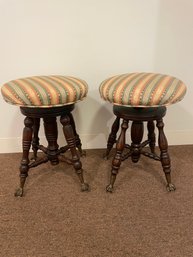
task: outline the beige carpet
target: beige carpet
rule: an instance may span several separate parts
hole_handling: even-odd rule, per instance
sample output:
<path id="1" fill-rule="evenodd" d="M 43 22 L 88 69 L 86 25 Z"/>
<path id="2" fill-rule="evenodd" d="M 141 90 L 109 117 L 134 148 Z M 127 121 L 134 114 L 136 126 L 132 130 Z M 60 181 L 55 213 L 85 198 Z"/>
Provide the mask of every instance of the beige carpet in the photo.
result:
<path id="1" fill-rule="evenodd" d="M 25 189 L 25 196 L 21 198 L 14 198 L 13 194 L 18 182 L 18 170 L 21 154 L 0 154 L 0 257 L 7 257 L 130 257 L 193 257 L 193 146 L 176 146 L 169 148 L 172 161 L 172 179 L 177 188 L 175 192 L 168 193 L 165 188 L 165 179 L 160 163 L 147 158 L 142 157 L 138 164 L 133 164 L 130 160 L 126 160 L 122 165 L 115 184 L 115 192 L 111 194 L 105 192 L 105 187 L 108 182 L 112 158 L 107 161 L 102 159 L 103 150 L 88 150 L 86 158 L 82 159 L 86 179 L 91 187 L 91 191 L 87 193 L 80 193 L 78 179 L 72 167 L 62 163 L 54 167 L 48 163 L 30 170 Z"/>

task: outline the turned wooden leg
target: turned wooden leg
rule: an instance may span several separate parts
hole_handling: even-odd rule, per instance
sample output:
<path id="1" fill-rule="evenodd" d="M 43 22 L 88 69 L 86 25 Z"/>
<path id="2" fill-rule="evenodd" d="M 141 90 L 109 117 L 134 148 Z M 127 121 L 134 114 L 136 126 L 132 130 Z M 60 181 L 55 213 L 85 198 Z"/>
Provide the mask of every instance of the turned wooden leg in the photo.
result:
<path id="1" fill-rule="evenodd" d="M 48 117 L 43 119 L 44 121 L 44 126 L 46 138 L 48 142 L 47 153 L 49 159 L 52 165 L 55 165 L 59 163 L 58 157 L 56 153 L 57 153 L 58 147 L 59 147 L 57 143 L 58 133 L 57 125 L 56 121 L 56 117 Z"/>
<path id="2" fill-rule="evenodd" d="M 106 187 L 106 191 L 108 192 L 112 192 L 113 190 L 114 183 L 116 179 L 117 174 L 121 164 L 121 159 L 122 153 L 124 149 L 125 145 L 125 134 L 128 127 L 128 120 L 126 120 L 124 119 L 121 126 L 121 133 L 117 141 L 116 148 L 116 153 L 114 158 L 112 162 L 112 168 L 111 173 L 110 184 Z"/>
<path id="3" fill-rule="evenodd" d="M 31 146 L 33 129 L 32 130 L 33 124 L 33 119 L 29 117 L 26 117 L 24 120 L 24 124 L 25 126 L 23 130 L 23 137 L 22 141 L 23 153 L 20 168 L 20 185 L 18 189 L 16 190 L 15 195 L 15 196 L 19 196 L 22 197 L 23 193 L 24 183 L 25 185 L 26 177 L 28 176 L 29 164 L 29 151 Z"/>
<path id="4" fill-rule="evenodd" d="M 63 130 L 66 140 L 71 152 L 72 156 L 72 160 L 74 168 L 78 176 L 81 183 L 81 191 L 88 191 L 89 189 L 89 185 L 86 183 L 84 181 L 82 167 L 79 156 L 76 149 L 76 141 L 74 133 L 72 126 L 70 122 L 71 122 L 69 115 L 63 115 L 65 116 L 61 116 L 60 121 L 63 126 Z"/>
<path id="5" fill-rule="evenodd" d="M 83 150 L 82 149 L 82 145 L 79 135 L 77 133 L 75 124 L 73 116 L 71 113 L 69 113 L 70 123 L 73 129 L 74 135 L 75 135 L 76 147 L 77 147 L 80 154 L 80 156 L 85 156 L 86 154 L 87 153 Z"/>
<path id="6" fill-rule="evenodd" d="M 164 133 L 163 127 L 164 129 L 164 123 L 162 119 L 158 120 L 157 121 L 157 127 L 159 131 L 159 133 L 158 142 L 161 154 L 160 155 L 160 159 L 162 164 L 163 170 L 165 174 L 167 182 L 167 190 L 169 191 L 173 191 L 176 189 L 175 187 L 171 182 L 171 169 L 170 158 L 168 152 L 168 145 L 166 137 Z"/>
<path id="7" fill-rule="evenodd" d="M 32 145 L 33 155 L 32 159 L 35 160 L 37 159 L 37 154 L 39 143 L 39 139 L 38 135 L 40 126 L 40 118 L 34 118 L 33 121 L 34 122 L 33 127 L 33 134 Z"/>
<path id="8" fill-rule="evenodd" d="M 131 158 L 134 163 L 138 162 L 138 161 L 140 157 L 140 150 L 141 143 L 143 136 L 144 129 L 143 122 L 141 121 L 133 121 L 131 128 L 131 141 L 132 139 L 131 150 L 132 148 Z"/>
<path id="9" fill-rule="evenodd" d="M 148 121 L 147 126 L 148 131 L 148 135 L 149 145 L 152 153 L 155 153 L 155 145 L 156 141 L 155 132 L 154 133 L 155 128 L 154 121 Z"/>
<path id="10" fill-rule="evenodd" d="M 119 129 L 120 123 L 120 118 L 118 117 L 117 116 L 112 126 L 111 131 L 108 138 L 107 145 L 107 149 L 105 154 L 104 155 L 104 159 L 108 159 L 110 152 L 113 147 L 113 146 L 116 141 L 116 136 Z"/>

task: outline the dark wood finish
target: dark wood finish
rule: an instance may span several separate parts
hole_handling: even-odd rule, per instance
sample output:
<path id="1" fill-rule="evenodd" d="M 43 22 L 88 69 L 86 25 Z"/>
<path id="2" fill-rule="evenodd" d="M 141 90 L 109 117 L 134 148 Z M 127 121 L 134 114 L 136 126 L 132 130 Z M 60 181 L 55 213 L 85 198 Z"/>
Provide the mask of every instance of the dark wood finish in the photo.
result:
<path id="1" fill-rule="evenodd" d="M 158 107 L 140 108 L 135 108 L 117 105 L 115 105 L 114 104 L 113 109 L 114 114 L 120 118 L 129 120 L 134 121 L 149 121 L 156 120 L 165 116 L 166 112 L 166 107 L 164 106 Z"/>
<path id="2" fill-rule="evenodd" d="M 23 153 L 20 168 L 20 185 L 18 189 L 16 190 L 15 195 L 16 196 L 22 196 L 23 194 L 23 190 L 26 179 L 27 175 L 28 177 L 29 163 L 29 151 L 31 146 L 33 129 L 32 130 L 33 124 L 33 119 L 29 117 L 26 117 L 24 120 L 24 124 L 25 126 L 23 130 L 23 136 L 22 143 Z"/>
<path id="3" fill-rule="evenodd" d="M 71 121 L 71 117 L 70 119 L 69 115 L 62 115 L 60 119 L 61 123 L 63 126 L 63 131 L 67 142 L 72 155 L 72 163 L 77 174 L 81 183 L 81 190 L 84 191 L 88 191 L 89 187 L 90 186 L 86 183 L 84 181 L 82 167 L 79 156 L 76 149 L 76 138 L 74 134 L 74 129 L 72 128 Z"/>
<path id="4" fill-rule="evenodd" d="M 56 117 L 45 117 L 47 118 L 43 118 L 44 121 L 44 125 L 45 135 L 48 142 L 47 150 L 47 154 L 48 158 L 53 166 L 59 163 L 58 157 L 57 154 L 58 147 L 59 147 L 57 143 L 58 133 L 57 125 L 56 121 Z"/>
<path id="5" fill-rule="evenodd" d="M 157 127 L 159 131 L 158 144 L 159 144 L 160 152 L 160 159 L 162 164 L 163 170 L 165 174 L 167 182 L 167 190 L 169 191 L 173 191 L 175 190 L 175 186 L 171 183 L 171 169 L 170 158 L 168 152 L 168 145 L 166 137 L 164 133 L 163 127 L 164 129 L 164 123 L 162 119 L 159 120 L 157 120 Z"/>
<path id="6" fill-rule="evenodd" d="M 156 137 L 155 134 L 154 130 L 155 132 L 155 128 L 154 121 L 148 121 L 147 126 L 148 131 L 148 135 L 149 145 L 152 153 L 155 153 Z"/>
<path id="7" fill-rule="evenodd" d="M 75 124 L 74 119 L 71 113 L 69 113 L 70 123 L 71 125 L 75 136 L 76 146 L 78 149 L 81 156 L 85 156 L 86 154 L 86 152 L 82 150 L 82 145 L 79 135 L 77 133 Z"/>
<path id="8" fill-rule="evenodd" d="M 113 145 L 116 143 L 116 139 L 117 133 L 119 129 L 120 123 L 120 118 L 118 117 L 117 116 L 113 124 L 111 129 L 111 133 L 109 135 L 107 143 L 107 149 L 105 154 L 104 155 L 104 159 L 108 159 L 110 152 L 113 147 Z"/>
<path id="9" fill-rule="evenodd" d="M 40 126 L 40 118 L 34 118 L 33 121 L 34 122 L 33 127 L 33 134 L 32 145 L 33 155 L 32 159 L 36 160 L 37 158 L 37 154 L 39 143 L 39 139 L 38 135 Z"/>
<path id="10" fill-rule="evenodd" d="M 15 191 L 15 196 L 23 196 L 23 190 L 26 179 L 29 169 L 50 161 L 51 165 L 56 165 L 61 160 L 73 165 L 78 175 L 79 179 L 81 183 L 81 191 L 88 191 L 89 185 L 84 182 L 82 166 L 76 147 L 77 147 L 80 152 L 83 152 L 81 145 L 81 141 L 76 131 L 75 123 L 71 112 L 74 108 L 74 105 L 67 105 L 67 106 L 47 108 L 35 108 L 21 107 L 20 109 L 23 115 L 27 116 L 24 121 L 25 126 L 23 132 L 23 154 L 21 162 L 20 171 L 20 184 L 19 188 Z M 61 121 L 63 128 L 64 133 L 67 143 L 67 145 L 60 148 L 57 143 L 58 131 L 56 119 L 57 116 L 61 116 Z M 39 139 L 38 135 L 40 124 L 40 119 L 43 118 L 44 124 L 45 135 L 48 142 L 48 147 L 39 144 Z M 72 159 L 66 158 L 63 154 L 70 149 L 72 155 Z M 37 153 L 38 150 L 41 150 L 45 154 L 42 158 L 38 158 Z M 33 158 L 29 161 L 29 151 L 32 144 Z"/>
<path id="11" fill-rule="evenodd" d="M 112 192 L 116 177 L 122 161 L 126 160 L 130 156 L 133 162 L 138 162 L 141 154 L 157 161 L 161 161 L 162 165 L 166 177 L 167 183 L 167 187 L 166 185 L 168 191 L 175 191 L 175 186 L 171 182 L 171 174 L 170 160 L 168 152 L 168 146 L 166 137 L 163 130 L 164 124 L 162 119 L 166 113 L 166 106 L 158 107 L 140 108 L 136 108 L 121 106 L 114 105 L 113 110 L 114 114 L 117 116 L 116 120 L 123 119 L 121 133 L 117 142 L 116 147 L 116 153 L 112 162 L 112 168 L 110 182 L 106 189 L 108 192 Z M 112 142 L 114 143 L 114 139 L 117 132 L 119 128 L 118 122 L 114 122 L 109 138 L 113 138 L 108 140 L 107 148 L 106 153 L 108 153 L 108 147 L 109 141 Z M 125 134 L 129 121 L 132 121 L 131 130 L 131 145 L 125 143 Z M 157 121 L 157 126 L 159 133 L 158 143 L 160 150 L 160 156 L 155 153 L 155 146 L 156 142 L 155 129 L 154 121 Z M 144 122 L 147 122 L 148 135 L 148 139 L 142 142 L 144 130 Z M 147 151 L 144 147 L 149 145 L 151 151 Z M 112 143 L 111 144 L 112 149 Z"/>
<path id="12" fill-rule="evenodd" d="M 74 108 L 74 104 L 72 104 L 70 105 L 63 106 L 59 107 L 43 108 L 24 107 L 20 107 L 20 110 L 23 115 L 33 118 L 40 118 L 51 117 L 55 117 L 60 116 L 65 113 L 70 113 Z"/>
<path id="13" fill-rule="evenodd" d="M 126 131 L 128 127 L 128 120 L 123 119 L 123 121 L 121 127 L 121 133 L 117 141 L 116 148 L 116 153 L 114 158 L 112 162 L 112 167 L 111 174 L 110 183 L 106 188 L 106 189 L 108 192 L 112 192 L 113 190 L 113 186 L 121 164 L 122 158 L 122 153 L 124 149 L 125 145 L 125 137 Z"/>
<path id="14" fill-rule="evenodd" d="M 131 131 L 131 138 L 132 142 L 131 146 L 132 150 L 131 154 L 131 158 L 134 163 L 138 162 L 139 158 L 140 158 L 141 142 L 143 137 L 144 129 L 143 122 L 141 121 L 134 121 L 132 122 Z"/>

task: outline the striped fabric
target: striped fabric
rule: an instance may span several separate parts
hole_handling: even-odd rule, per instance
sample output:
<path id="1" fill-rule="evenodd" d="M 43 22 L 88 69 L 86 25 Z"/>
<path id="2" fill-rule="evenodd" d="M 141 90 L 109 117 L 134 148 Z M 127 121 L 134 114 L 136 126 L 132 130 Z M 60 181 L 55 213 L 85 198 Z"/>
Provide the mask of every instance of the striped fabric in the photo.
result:
<path id="1" fill-rule="evenodd" d="M 10 81 L 2 86 L 1 92 L 5 101 L 12 104 L 21 106 L 32 107 L 46 107 L 61 106 L 74 103 L 82 99 L 86 96 L 88 89 L 86 82 L 80 79 L 68 76 L 60 76 L 37 76 L 24 78 Z"/>
<path id="2" fill-rule="evenodd" d="M 182 100 L 186 92 L 186 87 L 182 81 L 174 77 L 166 75 L 151 73 L 131 73 L 127 74 L 124 74 L 112 77 L 102 82 L 99 89 L 101 97 L 105 100 L 110 102 L 116 105 L 123 105 L 137 107 L 162 106 L 172 104 Z"/>

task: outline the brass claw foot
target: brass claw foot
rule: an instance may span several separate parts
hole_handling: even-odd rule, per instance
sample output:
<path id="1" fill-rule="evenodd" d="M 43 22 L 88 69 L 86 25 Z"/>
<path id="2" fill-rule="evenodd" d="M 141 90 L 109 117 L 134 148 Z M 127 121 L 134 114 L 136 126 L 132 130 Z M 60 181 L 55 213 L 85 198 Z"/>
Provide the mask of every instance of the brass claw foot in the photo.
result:
<path id="1" fill-rule="evenodd" d="M 15 197 L 22 197 L 23 195 L 23 188 L 19 187 L 18 190 L 17 188 L 14 194 Z"/>
<path id="2" fill-rule="evenodd" d="M 114 185 L 110 184 L 106 187 L 106 192 L 108 192 L 112 193 L 114 189 L 113 190 L 113 186 Z"/>
<path id="3" fill-rule="evenodd" d="M 90 189 L 89 185 L 87 183 L 83 183 L 82 185 L 81 183 L 81 190 L 82 192 L 87 191 L 91 190 Z"/>
<path id="4" fill-rule="evenodd" d="M 169 185 L 168 183 L 166 187 L 168 192 L 175 191 L 176 189 L 175 185 L 171 183 L 169 183 Z"/>

